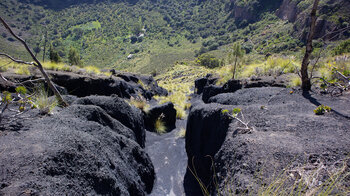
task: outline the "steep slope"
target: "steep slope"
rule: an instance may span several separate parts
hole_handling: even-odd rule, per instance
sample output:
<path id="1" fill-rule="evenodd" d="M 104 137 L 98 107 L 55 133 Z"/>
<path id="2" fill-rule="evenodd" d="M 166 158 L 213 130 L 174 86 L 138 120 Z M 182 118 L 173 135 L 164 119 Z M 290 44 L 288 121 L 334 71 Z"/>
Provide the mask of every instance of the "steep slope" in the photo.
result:
<path id="1" fill-rule="evenodd" d="M 108 1 L 97 1 L 91 0 L 69 1 L 39 0 L 35 1 L 21 0 L 5 0 L 0 3 L 0 9 L 4 17 L 19 34 L 23 36 L 38 53 L 42 58 L 45 42 L 47 50 L 52 43 L 52 48 L 57 51 L 65 62 L 68 58 L 68 52 L 71 47 L 77 48 L 85 65 L 93 65 L 101 67 L 111 67 L 133 71 L 147 73 L 165 70 L 177 61 L 192 60 L 197 55 L 211 51 L 225 51 L 225 45 L 238 41 L 241 42 L 247 53 L 254 51 L 265 54 L 291 50 L 299 50 L 308 32 L 304 30 L 308 23 L 308 16 L 312 2 L 304 0 L 280 0 L 276 1 L 268 0 L 234 0 L 200 1 L 196 0 L 182 1 L 178 0 L 172 1 L 165 0 L 127 1 L 118 0 Z M 348 27 L 350 4 L 347 0 L 325 0 L 320 4 L 316 38 L 320 38 L 327 34 L 326 38 L 334 40 L 348 38 L 350 34 L 348 29 L 339 33 L 339 29 Z M 18 48 L 16 42 L 1 27 L 0 50 L 23 57 L 24 55 L 23 49 Z M 44 57 L 48 60 L 48 51 Z"/>

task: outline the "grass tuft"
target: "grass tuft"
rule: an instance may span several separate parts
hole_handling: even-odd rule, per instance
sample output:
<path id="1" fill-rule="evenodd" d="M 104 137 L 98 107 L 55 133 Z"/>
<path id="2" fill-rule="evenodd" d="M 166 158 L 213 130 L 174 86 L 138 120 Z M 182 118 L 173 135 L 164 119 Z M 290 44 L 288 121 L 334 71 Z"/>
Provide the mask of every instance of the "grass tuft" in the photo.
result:
<path id="1" fill-rule="evenodd" d="M 86 72 L 86 73 L 91 74 L 98 74 L 96 75 L 100 74 L 101 74 L 101 73 L 100 69 L 94 66 L 88 66 L 84 67 L 84 68 Z"/>
<path id="2" fill-rule="evenodd" d="M 30 75 L 29 66 L 25 65 L 21 65 L 23 66 L 19 66 L 19 67 L 15 69 L 15 73 L 21 75 Z"/>
<path id="3" fill-rule="evenodd" d="M 33 98 L 33 103 L 34 107 L 39 109 L 41 115 L 51 114 L 53 109 L 57 106 L 58 106 L 58 102 L 54 97 L 50 97 L 48 96 L 48 92 L 42 87 L 40 88 L 38 88 L 38 89 L 35 96 Z"/>
<path id="4" fill-rule="evenodd" d="M 295 75 L 291 77 L 290 80 L 289 85 L 292 87 L 297 87 L 301 86 L 301 78 L 297 75 Z"/>
<path id="5" fill-rule="evenodd" d="M 140 96 L 136 98 L 132 97 L 130 98 L 129 103 L 131 105 L 136 106 L 134 107 L 138 108 L 143 111 L 143 112 L 148 113 L 150 106 L 142 96 Z"/>
<path id="6" fill-rule="evenodd" d="M 185 138 L 186 134 L 186 129 L 182 128 L 180 130 L 176 135 L 177 138 Z"/>
<path id="7" fill-rule="evenodd" d="M 161 135 L 162 134 L 166 133 L 166 127 L 164 121 L 163 121 L 161 116 L 155 121 L 154 128 L 155 126 L 155 131 L 159 134 Z"/>

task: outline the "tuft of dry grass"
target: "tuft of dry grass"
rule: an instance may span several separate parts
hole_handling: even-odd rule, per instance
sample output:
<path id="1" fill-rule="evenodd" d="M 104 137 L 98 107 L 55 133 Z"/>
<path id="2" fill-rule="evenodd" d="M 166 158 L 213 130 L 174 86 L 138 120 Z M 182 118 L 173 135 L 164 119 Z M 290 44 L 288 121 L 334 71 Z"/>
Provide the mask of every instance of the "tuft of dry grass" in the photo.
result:
<path id="1" fill-rule="evenodd" d="M 182 128 L 180 130 L 176 135 L 177 138 L 185 138 L 186 134 L 186 129 Z"/>
<path id="2" fill-rule="evenodd" d="M 290 77 L 289 85 L 292 87 L 297 87 L 301 86 L 301 79 L 298 75 L 294 75 Z"/>
<path id="3" fill-rule="evenodd" d="M 154 124 L 155 130 L 157 133 L 161 135 L 162 134 L 166 133 L 166 127 L 164 122 L 162 118 L 163 117 L 159 117 L 155 122 Z"/>
<path id="4" fill-rule="evenodd" d="M 135 98 L 133 97 L 131 97 L 129 101 L 128 101 L 130 105 L 132 105 L 146 113 L 148 113 L 150 106 L 147 102 L 142 96 L 139 96 Z"/>

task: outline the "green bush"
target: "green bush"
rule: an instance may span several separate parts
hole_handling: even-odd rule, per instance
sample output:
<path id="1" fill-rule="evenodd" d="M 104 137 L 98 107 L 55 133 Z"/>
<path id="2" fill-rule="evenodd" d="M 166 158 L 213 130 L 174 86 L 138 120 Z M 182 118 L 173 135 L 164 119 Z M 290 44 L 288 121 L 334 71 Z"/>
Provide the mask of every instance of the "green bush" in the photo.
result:
<path id="1" fill-rule="evenodd" d="M 78 66 L 82 65 L 82 63 L 80 59 L 80 56 L 78 52 L 75 48 L 71 47 L 69 51 L 68 59 L 70 64 L 73 65 L 78 65 Z"/>
<path id="2" fill-rule="evenodd" d="M 204 54 L 200 56 L 197 59 L 197 63 L 202 66 L 204 66 L 210 68 L 215 68 L 220 66 L 221 64 L 220 60 L 215 57 L 215 56 L 208 54 Z"/>
<path id="3" fill-rule="evenodd" d="M 333 52 L 333 55 L 340 55 L 345 53 L 349 53 L 350 51 L 350 39 L 349 39 L 347 40 L 346 40 L 342 42 L 335 48 L 334 48 L 332 52 Z"/>

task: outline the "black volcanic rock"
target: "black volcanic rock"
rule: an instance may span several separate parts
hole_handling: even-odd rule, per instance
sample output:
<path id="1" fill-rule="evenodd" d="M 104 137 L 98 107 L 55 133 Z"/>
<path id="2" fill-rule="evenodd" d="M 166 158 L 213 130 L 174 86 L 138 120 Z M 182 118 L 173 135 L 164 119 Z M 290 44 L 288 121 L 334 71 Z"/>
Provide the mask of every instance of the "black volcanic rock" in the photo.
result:
<path id="1" fill-rule="evenodd" d="M 271 98 L 283 90 L 283 89 L 276 87 L 267 87 L 265 88 L 254 88 L 242 89 L 234 93 L 225 93 L 219 94 L 210 98 L 208 101 L 210 103 L 219 103 L 225 105 L 248 105 L 260 103 L 264 102 L 268 102 Z"/>
<path id="2" fill-rule="evenodd" d="M 229 124 L 232 121 L 220 111 L 225 107 L 216 104 L 200 104 L 191 108 L 186 128 L 186 150 L 188 158 L 188 166 L 184 180 L 184 184 L 186 195 L 202 195 L 202 193 L 198 182 L 191 173 L 194 171 L 198 172 L 198 176 L 206 186 L 212 183 L 211 179 L 213 170 L 212 171 L 211 165 L 213 164 L 212 159 L 219 150 L 225 139 Z"/>
<path id="3" fill-rule="evenodd" d="M 68 107 L 59 112 L 49 116 L 21 121 L 22 127 L 15 131 L 4 131 L 0 133 L 0 195 L 19 195 L 24 193 L 32 195 L 79 195 L 83 194 L 90 195 L 145 195 L 151 192 L 155 177 L 154 168 L 148 156 L 137 142 L 133 131 L 112 117 L 100 107 L 93 105 L 80 105 L 76 104 Z"/>
<path id="4" fill-rule="evenodd" d="M 198 94 L 202 94 L 205 87 L 212 84 L 215 84 L 218 79 L 219 78 L 214 77 L 210 74 L 209 74 L 206 76 L 195 80 L 195 86 L 196 92 L 194 93 Z"/>
<path id="5" fill-rule="evenodd" d="M 241 89 L 233 93 L 220 94 L 210 98 L 210 104 L 198 104 L 191 109 L 187 123 L 186 144 L 186 151 L 189 159 L 188 168 L 196 168 L 197 175 L 207 185 L 215 185 L 215 188 L 209 188 L 212 192 L 230 190 L 235 193 L 240 194 L 248 191 L 252 194 L 262 186 L 256 181 L 267 183 L 283 170 L 294 171 L 307 167 L 332 169 L 337 163 L 345 163 L 350 149 L 350 134 L 349 130 L 350 124 L 350 107 L 349 103 L 350 99 L 348 94 L 338 97 L 330 97 L 294 90 L 291 94 L 291 89 L 275 87 L 253 88 Z M 223 108 L 227 109 L 240 108 L 243 113 L 237 116 L 254 128 L 248 131 L 243 129 L 244 125 L 233 118 L 229 126 L 220 112 Z M 184 184 L 187 190 L 188 195 L 201 195 L 198 185 L 191 172 L 187 171 Z M 313 110 L 320 104 L 331 106 L 332 112 L 319 116 L 314 114 Z M 325 172 L 316 179 L 323 182 L 329 178 Z M 342 183 L 343 187 L 350 187 L 350 179 L 346 178 Z M 217 177 L 219 183 L 213 184 L 212 175 Z M 215 163 L 215 173 L 211 168 L 211 163 Z M 345 173 L 350 171 L 347 166 Z M 232 182 L 228 188 L 227 182 Z M 291 187 L 293 183 L 285 186 Z M 208 154 L 211 158 L 204 156 Z"/>
<path id="6" fill-rule="evenodd" d="M 222 87 L 214 85 L 211 85 L 204 87 L 202 98 L 202 100 L 206 103 L 208 102 L 209 98 L 224 92 Z"/>
<path id="7" fill-rule="evenodd" d="M 90 105 L 95 105 L 101 107 L 105 111 L 113 118 L 117 120 L 127 127 L 133 131 L 137 142 L 138 142 L 141 147 L 145 147 L 145 129 L 142 115 L 141 111 L 131 106 L 122 99 L 117 97 L 97 96 L 90 96 L 88 97 L 80 98 L 73 102 L 73 104 Z"/>

